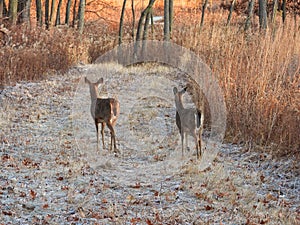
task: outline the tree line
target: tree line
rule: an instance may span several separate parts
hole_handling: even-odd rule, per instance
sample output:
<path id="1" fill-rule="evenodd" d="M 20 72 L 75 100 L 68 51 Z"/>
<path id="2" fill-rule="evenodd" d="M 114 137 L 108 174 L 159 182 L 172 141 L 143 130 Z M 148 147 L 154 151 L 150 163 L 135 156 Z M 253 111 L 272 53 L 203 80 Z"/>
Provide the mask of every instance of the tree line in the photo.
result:
<path id="1" fill-rule="evenodd" d="M 48 29 L 54 26 L 65 24 L 69 26 L 76 27 L 81 34 L 83 32 L 84 24 L 84 16 L 85 12 L 86 0 L 67 0 L 65 9 L 62 10 L 62 6 L 63 0 L 35 0 L 35 9 L 36 21 L 38 26 L 44 26 Z M 7 23 L 10 25 L 15 25 L 23 23 L 27 23 L 30 24 L 30 19 L 32 11 L 32 4 L 34 0 L 9 0 L 8 3 L 4 0 L 0 0 L 0 23 Z M 65 18 L 61 18 L 61 11 L 65 10 Z M 70 18 L 72 14 L 74 17 Z"/>
<path id="2" fill-rule="evenodd" d="M 14 25 L 22 23 L 30 23 L 30 19 L 32 8 L 33 1 L 35 1 L 35 9 L 36 21 L 38 26 L 44 26 L 48 29 L 54 26 L 64 24 L 68 26 L 75 27 L 82 33 L 84 26 L 84 19 L 86 0 L 66 0 L 65 8 L 63 10 L 62 6 L 63 0 L 7 0 L 9 1 L 0 0 L 0 23 L 9 23 L 10 25 Z M 287 12 L 286 8 L 288 0 L 258 0 L 258 11 L 260 30 L 266 30 L 270 25 L 274 27 L 277 10 L 281 10 L 282 23 L 285 23 Z M 153 24 L 153 6 L 156 0 L 149 0 L 147 7 L 142 11 L 137 25 L 136 34 L 133 28 L 132 38 L 137 41 L 146 39 L 147 37 L 149 24 Z M 164 0 L 164 40 L 170 40 L 170 34 L 172 30 L 173 16 L 173 0 Z M 253 16 L 254 7 L 256 0 L 248 0 L 248 4 L 247 15 L 244 27 L 245 31 L 249 30 Z M 122 43 L 124 13 L 126 8 L 127 0 L 123 0 L 123 5 L 120 18 L 119 29 L 119 44 Z M 200 21 L 200 27 L 202 28 L 204 24 L 206 9 L 209 2 L 208 0 L 203 0 L 201 7 L 202 11 Z M 232 0 L 229 10 L 227 21 L 227 26 L 230 24 L 233 12 L 236 4 L 236 0 Z M 134 29 L 135 18 L 134 0 L 130 0 L 133 20 L 132 25 Z M 268 2 L 270 6 L 270 1 L 272 6 L 271 13 L 268 14 Z M 300 4 L 295 0 L 294 6 L 296 9 L 296 4 Z M 61 15 L 66 16 L 62 19 Z M 295 14 L 295 22 L 296 20 L 296 12 Z"/>

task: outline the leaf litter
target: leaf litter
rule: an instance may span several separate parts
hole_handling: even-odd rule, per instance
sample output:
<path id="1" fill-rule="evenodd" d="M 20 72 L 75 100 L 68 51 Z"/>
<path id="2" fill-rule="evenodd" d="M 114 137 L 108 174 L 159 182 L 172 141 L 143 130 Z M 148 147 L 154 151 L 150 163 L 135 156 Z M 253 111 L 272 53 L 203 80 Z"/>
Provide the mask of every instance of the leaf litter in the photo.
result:
<path id="1" fill-rule="evenodd" d="M 6 224 L 238 224 L 300 224 L 299 192 L 299 160 L 291 158 L 276 159 L 266 153 L 250 150 L 245 147 L 228 144 L 223 144 L 215 158 L 205 170 L 199 169 L 192 147 L 185 157 L 181 158 L 180 139 L 174 122 L 175 109 L 173 101 L 172 86 L 185 83 L 180 72 L 160 65 L 151 64 L 126 68 L 116 65 L 108 65 L 103 69 L 96 65 L 77 66 L 64 76 L 53 76 L 38 82 L 23 82 L 11 87 L 7 87 L 0 93 L 0 104 L 2 109 L 0 113 L 0 159 L 1 165 L 0 188 L 0 222 Z M 104 71 L 105 83 L 101 91 L 102 95 L 117 97 L 121 104 L 121 114 L 116 126 L 118 147 L 121 151 L 120 156 L 108 151 L 109 134 L 106 130 L 106 148 L 96 153 L 96 136 L 89 108 L 90 101 L 88 90 L 84 85 L 81 78 L 85 75 L 97 78 L 99 70 Z"/>

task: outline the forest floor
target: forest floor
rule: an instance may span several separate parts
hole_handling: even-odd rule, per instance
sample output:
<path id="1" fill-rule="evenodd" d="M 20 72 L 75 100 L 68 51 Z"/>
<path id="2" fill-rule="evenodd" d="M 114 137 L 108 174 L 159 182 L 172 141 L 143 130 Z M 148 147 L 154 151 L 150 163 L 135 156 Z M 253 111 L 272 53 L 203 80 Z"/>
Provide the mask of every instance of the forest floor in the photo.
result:
<path id="1" fill-rule="evenodd" d="M 167 67 L 148 65 L 125 68 L 118 67 L 100 69 L 94 65 L 77 66 L 64 75 L 56 75 L 37 82 L 23 82 L 11 87 L 5 87 L 0 94 L 0 170 L 0 224 L 300 224 L 300 159 L 288 157 L 276 158 L 263 149 L 259 151 L 227 143 L 223 144 L 217 149 L 206 148 L 203 161 L 196 161 L 192 145 L 185 156 L 181 156 L 180 137 L 175 125 L 175 109 L 173 97 L 172 86 L 184 82 L 176 71 Z M 116 128 L 119 153 L 110 152 L 108 148 L 109 136 L 106 131 L 106 149 L 100 148 L 100 153 L 96 151 L 96 134 L 89 107 L 90 103 L 88 87 L 82 81 L 85 74 L 94 81 L 99 77 L 99 69 L 106 82 L 100 92 L 119 99 L 121 106 L 121 113 Z M 217 150 L 217 155 L 212 159 L 207 156 Z M 207 165 L 202 168 L 199 164 Z"/>

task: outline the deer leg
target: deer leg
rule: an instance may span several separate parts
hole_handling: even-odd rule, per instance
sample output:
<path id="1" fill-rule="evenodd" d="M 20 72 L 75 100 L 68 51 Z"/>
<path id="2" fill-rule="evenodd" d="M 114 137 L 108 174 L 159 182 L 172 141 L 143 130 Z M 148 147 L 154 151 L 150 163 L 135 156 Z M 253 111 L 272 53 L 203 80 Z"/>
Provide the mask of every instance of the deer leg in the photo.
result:
<path id="1" fill-rule="evenodd" d="M 189 151 L 188 142 L 188 134 L 186 131 L 185 136 L 185 148 L 188 152 Z"/>
<path id="2" fill-rule="evenodd" d="M 105 149 L 104 138 L 104 133 L 105 123 L 101 123 L 101 131 L 102 139 L 103 149 Z"/>
<path id="3" fill-rule="evenodd" d="M 184 156 L 184 133 L 182 129 L 181 132 L 181 137 L 182 151 L 182 156 Z"/>
<path id="4" fill-rule="evenodd" d="M 199 141 L 195 130 L 193 133 L 193 137 L 195 141 L 196 151 L 197 159 L 201 158 L 199 156 Z M 200 150 L 201 152 L 201 149 Z M 201 156 L 201 153 L 200 154 Z"/>
<path id="5" fill-rule="evenodd" d="M 112 146 L 114 146 L 114 150 L 116 151 L 117 150 L 116 145 L 115 132 L 113 127 L 112 124 L 108 123 L 107 125 L 110 130 L 111 136 L 111 143 L 110 150 L 112 150 Z"/>
<path id="6" fill-rule="evenodd" d="M 99 136 L 98 127 L 98 123 L 95 119 L 96 132 L 97 138 L 97 149 L 99 152 Z"/>

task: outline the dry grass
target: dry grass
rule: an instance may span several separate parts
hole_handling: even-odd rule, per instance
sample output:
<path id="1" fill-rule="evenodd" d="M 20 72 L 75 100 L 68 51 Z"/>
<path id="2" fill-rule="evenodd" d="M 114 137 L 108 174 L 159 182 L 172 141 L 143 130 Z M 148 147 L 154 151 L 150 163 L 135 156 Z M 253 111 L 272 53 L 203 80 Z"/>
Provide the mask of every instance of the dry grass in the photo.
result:
<path id="1" fill-rule="evenodd" d="M 87 25 L 87 28 L 92 32 L 87 32 L 83 35 L 80 35 L 75 29 L 63 27 L 53 28 L 48 31 L 41 28 L 30 28 L 26 26 L 18 26 L 10 28 L 9 33 L 3 35 L 2 41 L 3 45 L 0 50 L 0 58 L 7 59 L 7 60 L 0 60 L 0 79 L 1 85 L 10 85 L 22 80 L 35 80 L 44 78 L 48 73 L 64 73 L 73 66 L 79 63 L 90 63 L 98 57 L 99 55 L 112 48 L 114 44 L 114 39 L 111 34 L 99 36 L 107 31 L 105 26 L 99 26 Z M 98 33 L 91 33 L 96 29 Z"/>
<path id="2" fill-rule="evenodd" d="M 294 26 L 291 19 L 287 25 L 287 29 L 278 28 L 275 34 L 269 31 L 265 34 L 255 33 L 245 35 L 241 28 L 236 26 L 228 28 L 215 24 L 205 28 L 199 33 L 199 25 L 190 26 L 184 25 L 174 28 L 173 38 L 176 42 L 196 52 L 212 69 L 217 76 L 224 91 L 227 107 L 227 139 L 232 142 L 255 144 L 266 147 L 267 146 L 276 153 L 284 154 L 293 153 L 299 153 L 300 145 L 299 139 L 300 129 L 300 41 L 300 36 L 295 34 Z"/>

